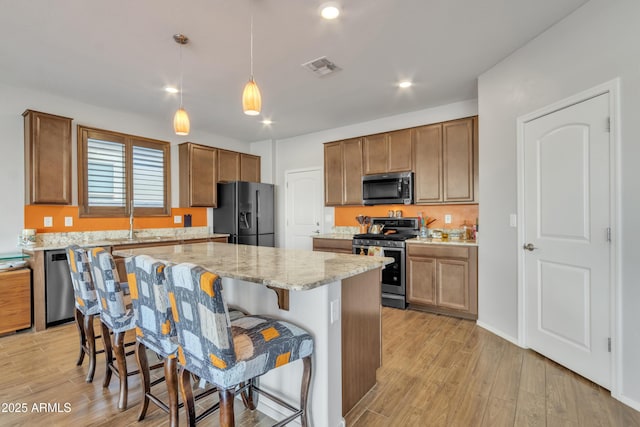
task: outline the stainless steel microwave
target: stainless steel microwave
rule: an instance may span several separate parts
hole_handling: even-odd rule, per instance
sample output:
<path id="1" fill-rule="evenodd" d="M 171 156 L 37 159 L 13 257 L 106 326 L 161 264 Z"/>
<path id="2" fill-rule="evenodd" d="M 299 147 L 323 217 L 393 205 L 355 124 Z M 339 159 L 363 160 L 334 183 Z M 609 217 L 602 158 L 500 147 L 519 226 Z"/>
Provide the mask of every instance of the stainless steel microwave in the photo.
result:
<path id="1" fill-rule="evenodd" d="M 392 173 L 372 175 L 366 175 L 362 177 L 362 183 L 363 205 L 393 204 L 403 204 L 408 205 L 413 203 L 413 172 L 401 172 L 399 173 Z"/>

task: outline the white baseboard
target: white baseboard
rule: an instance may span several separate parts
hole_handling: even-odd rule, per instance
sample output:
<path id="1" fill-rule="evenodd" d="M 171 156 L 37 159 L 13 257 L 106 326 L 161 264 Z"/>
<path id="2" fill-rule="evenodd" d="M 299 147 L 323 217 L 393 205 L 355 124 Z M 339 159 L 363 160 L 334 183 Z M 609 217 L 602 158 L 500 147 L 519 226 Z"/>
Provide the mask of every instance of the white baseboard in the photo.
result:
<path id="1" fill-rule="evenodd" d="M 491 327 L 491 326 L 487 325 L 480 321 L 476 321 L 476 324 L 486 330 L 504 339 L 517 346 L 522 348 L 519 343 L 517 338 L 515 338 Z"/>
<path id="2" fill-rule="evenodd" d="M 613 397 L 621 402 L 626 405 L 637 411 L 640 411 L 640 402 L 634 400 L 623 395 L 618 395 L 614 396 L 612 392 L 612 397 Z"/>
<path id="3" fill-rule="evenodd" d="M 291 414 L 290 412 L 283 412 L 281 407 L 278 405 L 265 398 L 260 398 L 257 406 L 257 410 L 275 420 L 281 420 L 285 418 Z M 286 425 L 301 426 L 299 418 L 295 419 Z M 340 423 L 335 427 L 346 427 L 346 422 L 344 418 L 341 418 Z"/>

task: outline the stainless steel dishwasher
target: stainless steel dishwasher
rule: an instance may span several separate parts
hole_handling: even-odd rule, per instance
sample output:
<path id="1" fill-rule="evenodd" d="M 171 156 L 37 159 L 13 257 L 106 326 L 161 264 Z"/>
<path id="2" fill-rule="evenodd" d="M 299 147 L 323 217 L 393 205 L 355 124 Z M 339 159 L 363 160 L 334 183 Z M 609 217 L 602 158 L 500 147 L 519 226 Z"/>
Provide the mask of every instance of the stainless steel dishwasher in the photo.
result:
<path id="1" fill-rule="evenodd" d="M 46 306 L 46 322 L 47 326 L 51 326 L 67 322 L 74 318 L 74 297 L 73 288 L 70 276 L 66 253 L 64 249 L 57 250 L 45 251 L 45 284 Z"/>

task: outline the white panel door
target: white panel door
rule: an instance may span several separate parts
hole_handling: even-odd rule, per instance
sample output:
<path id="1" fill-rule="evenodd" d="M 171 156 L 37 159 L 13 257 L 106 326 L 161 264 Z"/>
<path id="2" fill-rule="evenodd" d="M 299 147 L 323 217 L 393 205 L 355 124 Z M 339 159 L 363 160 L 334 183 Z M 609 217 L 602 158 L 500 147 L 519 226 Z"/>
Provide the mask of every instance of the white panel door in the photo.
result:
<path id="1" fill-rule="evenodd" d="M 286 172 L 285 180 L 286 198 L 286 248 L 312 250 L 312 235 L 321 233 L 321 221 L 323 213 L 323 178 L 321 169 L 313 169 L 314 170 L 290 171 Z"/>
<path id="2" fill-rule="evenodd" d="M 609 116 L 609 94 L 604 94 L 525 123 L 524 134 L 524 153 L 525 273 L 525 329 L 527 346 L 605 387 L 610 387 L 610 354 L 608 348 L 610 333 L 610 246 L 608 239 L 608 229 L 610 225 Z"/>

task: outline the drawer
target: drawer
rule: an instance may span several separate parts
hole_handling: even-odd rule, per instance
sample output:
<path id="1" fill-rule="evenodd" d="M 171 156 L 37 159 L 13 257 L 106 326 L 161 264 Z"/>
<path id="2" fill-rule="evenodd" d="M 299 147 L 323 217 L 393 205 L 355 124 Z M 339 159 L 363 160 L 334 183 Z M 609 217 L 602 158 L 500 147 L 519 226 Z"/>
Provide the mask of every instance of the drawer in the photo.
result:
<path id="1" fill-rule="evenodd" d="M 352 239 L 333 239 L 313 238 L 313 250 L 316 251 L 335 252 L 352 254 Z"/>
<path id="2" fill-rule="evenodd" d="M 409 244 L 407 247 L 407 254 L 411 257 L 422 257 L 445 258 L 450 258 L 469 259 L 469 247 L 460 247 L 433 245 L 417 245 Z"/>

